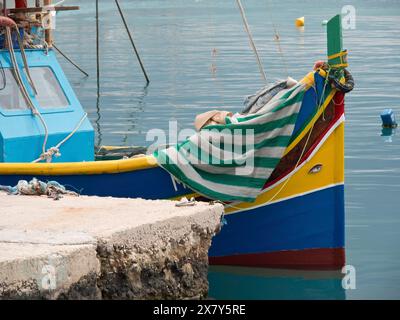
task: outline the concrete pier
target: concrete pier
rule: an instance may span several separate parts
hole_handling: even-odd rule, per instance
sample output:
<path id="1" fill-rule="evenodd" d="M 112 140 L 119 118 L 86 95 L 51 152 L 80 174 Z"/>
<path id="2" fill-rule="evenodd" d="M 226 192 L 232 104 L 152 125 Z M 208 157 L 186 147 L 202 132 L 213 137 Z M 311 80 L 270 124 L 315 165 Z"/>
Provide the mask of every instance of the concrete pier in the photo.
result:
<path id="1" fill-rule="evenodd" d="M 174 201 L 88 197 L 65 197 L 57 201 L 45 197 L 25 196 L 11 196 L 0 193 L 0 299 L 177 299 L 206 297 L 208 290 L 207 272 L 208 268 L 208 252 L 212 237 L 219 231 L 223 206 L 219 204 L 198 203 L 192 207 L 176 207 Z"/>

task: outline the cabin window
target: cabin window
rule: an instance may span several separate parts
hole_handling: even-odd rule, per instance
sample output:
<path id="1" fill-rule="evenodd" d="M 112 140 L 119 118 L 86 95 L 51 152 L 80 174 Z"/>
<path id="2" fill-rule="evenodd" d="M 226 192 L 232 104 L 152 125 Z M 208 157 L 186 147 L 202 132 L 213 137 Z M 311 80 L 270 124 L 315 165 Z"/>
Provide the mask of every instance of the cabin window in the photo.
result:
<path id="1" fill-rule="evenodd" d="M 22 94 L 10 69 L 5 68 L 0 71 L 0 89 L 2 89 L 0 92 L 0 107 L 7 110 L 24 110 L 28 109 L 26 102 L 22 95 Z"/>
<path id="2" fill-rule="evenodd" d="M 38 94 L 37 94 L 36 98 L 40 107 L 44 109 L 55 109 L 68 107 L 69 103 L 58 81 L 50 67 L 34 67 L 30 69 L 30 73 Z M 3 68 L 4 73 L 0 75 L 0 89 L 3 88 L 0 92 L 0 107 L 6 110 L 25 110 L 29 108 L 18 86 L 11 69 Z"/>
<path id="3" fill-rule="evenodd" d="M 51 68 L 47 67 L 34 67 L 30 69 L 31 77 L 36 88 L 38 93 L 36 97 L 40 107 L 49 109 L 52 108 L 63 108 L 68 107 L 69 103 L 58 81 Z"/>

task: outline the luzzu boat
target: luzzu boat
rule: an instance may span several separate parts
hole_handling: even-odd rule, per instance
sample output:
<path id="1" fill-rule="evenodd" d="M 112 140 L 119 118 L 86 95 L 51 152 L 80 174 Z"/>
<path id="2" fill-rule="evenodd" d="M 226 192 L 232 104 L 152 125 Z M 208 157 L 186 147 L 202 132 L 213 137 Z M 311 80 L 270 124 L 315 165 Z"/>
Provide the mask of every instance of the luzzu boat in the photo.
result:
<path id="1" fill-rule="evenodd" d="M 226 203 L 226 224 L 214 239 L 209 255 L 211 264 L 222 265 L 310 269 L 339 269 L 345 264 L 344 237 L 344 92 L 329 84 L 327 70 L 319 68 L 309 73 L 302 81 L 307 87 L 289 145 L 255 201 L 251 202 L 237 201 Z M 58 62 L 47 33 L 48 50 L 39 46 L 22 50 L 18 45 L 16 27 L 8 20 L 2 19 L 1 24 L 4 47 L 7 37 L 14 47 L 6 46 L 0 51 L 0 58 L 4 87 L 0 92 L 0 185 L 15 185 L 21 180 L 30 180 L 34 177 L 43 181 L 55 180 L 86 195 L 122 197 L 139 197 L 149 199 L 178 199 L 184 196 L 204 200 L 204 196 L 171 179 L 171 175 L 159 166 L 155 158 L 151 155 L 112 160 L 95 161 L 94 131 Z M 333 71 L 340 72 L 346 65 L 346 51 L 342 49 L 341 20 L 339 15 L 331 19 L 327 25 L 328 43 L 328 62 Z M 27 62 L 24 68 L 24 54 Z"/>

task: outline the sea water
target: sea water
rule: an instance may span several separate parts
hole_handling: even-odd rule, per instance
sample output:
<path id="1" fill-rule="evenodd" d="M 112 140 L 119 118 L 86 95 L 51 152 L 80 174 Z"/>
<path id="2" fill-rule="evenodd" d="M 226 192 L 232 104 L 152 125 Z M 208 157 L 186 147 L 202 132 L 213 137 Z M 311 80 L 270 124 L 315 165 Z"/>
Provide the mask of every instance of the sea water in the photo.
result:
<path id="1" fill-rule="evenodd" d="M 383 109 L 390 108 L 400 116 L 400 1 L 392 0 L 310 0 L 300 1 L 242 0 L 251 30 L 269 81 L 291 76 L 298 79 L 310 71 L 315 60 L 326 59 L 326 30 L 323 21 L 342 11 L 344 6 L 353 5 L 356 23 L 344 31 L 344 45 L 349 51 L 349 68 L 355 79 L 355 89 L 346 98 L 346 250 L 347 264 L 355 273 L 355 285 L 347 286 L 342 280 L 343 274 L 336 272 L 211 267 L 209 275 L 211 297 L 218 299 L 230 298 L 267 299 L 323 299 L 400 298 L 400 133 L 381 131 L 380 114 Z M 244 97 L 255 92 L 264 84 L 242 23 L 235 0 L 152 0 L 120 1 L 151 82 L 147 87 L 114 2 L 100 0 L 100 97 L 97 96 L 95 22 L 95 1 L 70 1 L 69 5 L 81 5 L 80 12 L 63 12 L 58 14 L 55 37 L 57 45 L 91 75 L 87 79 L 60 57 L 62 64 L 96 131 L 96 145 L 150 145 L 152 141 L 146 141 L 146 133 L 153 128 L 167 130 L 169 121 L 176 121 L 179 129 L 192 128 L 195 115 L 214 108 L 236 111 L 242 110 Z M 294 19 L 305 16 L 305 27 L 300 29 L 294 27 Z M 275 29 L 279 37 L 278 44 Z"/>

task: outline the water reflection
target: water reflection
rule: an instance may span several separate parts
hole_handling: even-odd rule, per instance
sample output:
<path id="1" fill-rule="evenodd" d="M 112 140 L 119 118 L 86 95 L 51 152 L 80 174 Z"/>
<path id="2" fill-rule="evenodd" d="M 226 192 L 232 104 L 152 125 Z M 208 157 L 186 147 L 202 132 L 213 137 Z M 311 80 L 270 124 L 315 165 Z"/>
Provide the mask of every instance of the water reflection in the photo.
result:
<path id="1" fill-rule="evenodd" d="M 132 109 L 129 113 L 128 115 L 128 119 L 130 119 L 130 124 L 128 128 L 127 127 L 127 131 L 124 135 L 122 141 L 125 146 L 128 142 L 129 134 L 127 133 L 134 131 L 137 125 L 137 121 L 139 118 L 134 114 L 141 113 L 145 110 L 146 102 L 145 100 L 148 94 L 148 90 L 149 84 L 146 84 L 138 94 L 137 98 L 136 99 L 132 99 Z"/>
<path id="2" fill-rule="evenodd" d="M 396 134 L 396 129 L 394 128 L 385 128 L 383 127 L 381 131 L 381 136 L 383 137 L 383 141 L 389 143 L 393 141 L 392 137 Z"/>
<path id="3" fill-rule="evenodd" d="M 102 139 L 101 120 L 101 114 L 100 101 L 101 95 L 100 97 L 99 85 L 97 90 L 96 107 L 96 117 L 94 121 L 95 123 L 95 129 L 97 136 L 97 144 L 96 144 L 99 148 L 102 144 Z"/>
<path id="4" fill-rule="evenodd" d="M 213 299 L 241 299 L 250 300 L 259 299 L 268 300 L 285 299 L 289 300 L 293 299 L 297 300 L 316 299 L 345 300 L 346 296 L 345 291 L 342 287 L 342 282 L 343 274 L 339 271 L 314 271 L 275 269 L 249 268 L 239 267 L 211 266 L 209 270 L 209 297 Z"/>

